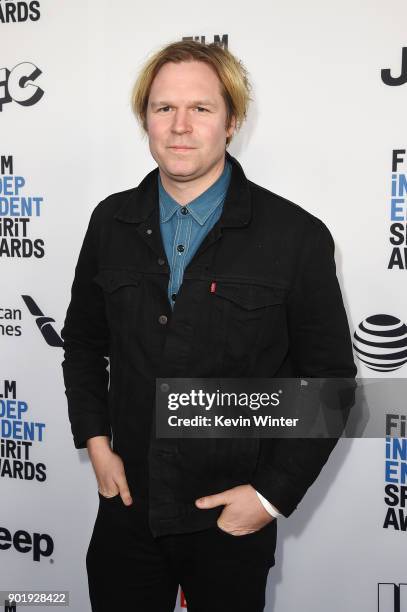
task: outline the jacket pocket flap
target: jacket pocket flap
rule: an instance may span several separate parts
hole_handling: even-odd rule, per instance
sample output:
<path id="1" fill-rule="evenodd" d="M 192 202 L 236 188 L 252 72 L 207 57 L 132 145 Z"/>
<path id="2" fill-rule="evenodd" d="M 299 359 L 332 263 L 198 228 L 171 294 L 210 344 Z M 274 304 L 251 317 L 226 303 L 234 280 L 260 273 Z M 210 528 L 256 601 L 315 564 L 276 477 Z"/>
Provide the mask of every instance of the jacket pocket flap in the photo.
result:
<path id="1" fill-rule="evenodd" d="M 128 286 L 138 286 L 141 278 L 141 274 L 135 271 L 119 269 L 101 269 L 93 279 L 94 282 L 101 286 L 103 290 L 110 293 L 121 287 Z"/>
<path id="2" fill-rule="evenodd" d="M 217 282 L 216 295 L 234 302 L 244 309 L 251 310 L 268 306 L 281 304 L 285 302 L 286 289 L 280 287 L 266 286 L 251 284 Z"/>

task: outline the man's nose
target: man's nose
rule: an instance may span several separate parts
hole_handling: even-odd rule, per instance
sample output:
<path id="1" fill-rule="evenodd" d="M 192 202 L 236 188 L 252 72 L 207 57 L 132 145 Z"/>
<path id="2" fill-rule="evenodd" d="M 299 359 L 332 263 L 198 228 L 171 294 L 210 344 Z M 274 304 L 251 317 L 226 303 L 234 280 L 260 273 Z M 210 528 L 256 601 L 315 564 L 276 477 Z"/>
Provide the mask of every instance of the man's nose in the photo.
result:
<path id="1" fill-rule="evenodd" d="M 192 131 L 192 127 L 189 115 L 187 109 L 177 109 L 175 113 L 174 112 L 174 117 L 172 127 L 172 132 L 179 134 L 190 132 Z"/>

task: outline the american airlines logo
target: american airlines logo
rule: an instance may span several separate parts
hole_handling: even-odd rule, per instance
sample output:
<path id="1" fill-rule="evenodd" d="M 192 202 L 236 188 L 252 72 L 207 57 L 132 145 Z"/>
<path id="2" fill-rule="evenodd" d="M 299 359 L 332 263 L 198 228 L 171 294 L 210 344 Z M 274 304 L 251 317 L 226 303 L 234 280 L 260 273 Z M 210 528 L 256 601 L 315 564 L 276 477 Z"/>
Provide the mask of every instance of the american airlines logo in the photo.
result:
<path id="1" fill-rule="evenodd" d="M 407 583 L 378 583 L 378 612 L 407 612 Z"/>
<path id="2" fill-rule="evenodd" d="M 51 317 L 45 316 L 44 314 L 31 296 L 27 295 L 21 295 L 30 313 L 35 317 L 37 325 L 44 339 L 49 346 L 56 347 L 63 347 L 63 342 L 60 336 L 51 324 L 56 321 Z"/>

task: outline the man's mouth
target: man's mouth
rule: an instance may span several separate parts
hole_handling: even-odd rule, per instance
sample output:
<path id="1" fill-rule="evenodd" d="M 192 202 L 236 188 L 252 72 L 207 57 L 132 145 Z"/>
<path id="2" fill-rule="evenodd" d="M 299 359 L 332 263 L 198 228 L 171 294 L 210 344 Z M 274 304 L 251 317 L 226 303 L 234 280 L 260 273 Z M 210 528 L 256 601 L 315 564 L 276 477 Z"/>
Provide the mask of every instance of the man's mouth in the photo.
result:
<path id="1" fill-rule="evenodd" d="M 177 145 L 175 146 L 170 146 L 169 148 L 176 151 L 185 151 L 194 150 L 194 147 L 190 147 L 186 146 Z"/>

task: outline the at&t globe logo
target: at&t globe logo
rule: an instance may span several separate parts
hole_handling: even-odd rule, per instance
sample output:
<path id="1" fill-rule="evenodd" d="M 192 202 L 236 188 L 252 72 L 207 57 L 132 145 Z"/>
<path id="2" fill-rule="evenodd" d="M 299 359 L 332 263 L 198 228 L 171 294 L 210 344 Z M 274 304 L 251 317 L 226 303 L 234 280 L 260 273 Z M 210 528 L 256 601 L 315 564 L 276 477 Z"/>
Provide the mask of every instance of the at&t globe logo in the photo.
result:
<path id="1" fill-rule="evenodd" d="M 396 317 L 385 314 L 377 314 L 368 317 L 360 323 L 354 334 L 353 346 L 357 356 L 369 369 L 381 372 L 391 372 L 397 370 L 407 362 L 407 328 L 406 324 Z"/>

